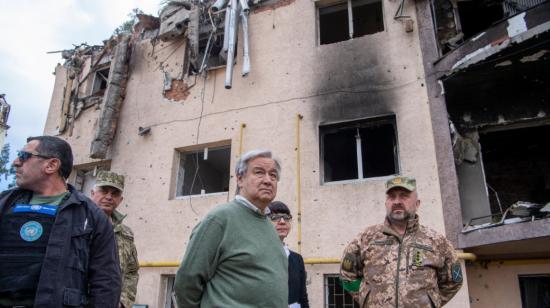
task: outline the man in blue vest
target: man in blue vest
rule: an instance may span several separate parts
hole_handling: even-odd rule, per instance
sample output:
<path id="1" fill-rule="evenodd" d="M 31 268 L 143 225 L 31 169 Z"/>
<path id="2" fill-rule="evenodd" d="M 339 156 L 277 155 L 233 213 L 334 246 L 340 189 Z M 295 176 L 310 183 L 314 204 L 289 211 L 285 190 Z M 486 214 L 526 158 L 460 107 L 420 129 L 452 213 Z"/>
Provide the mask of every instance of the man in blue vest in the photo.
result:
<path id="1" fill-rule="evenodd" d="M 0 308 L 9 307 L 100 307 L 113 308 L 118 307 L 120 294 L 121 280 L 117 251 L 112 225 L 102 211 L 89 199 L 65 182 L 71 172 L 73 159 L 72 152 L 69 144 L 60 138 L 48 136 L 28 137 L 27 143 L 14 160 L 17 188 L 5 191 L 0 196 Z"/>

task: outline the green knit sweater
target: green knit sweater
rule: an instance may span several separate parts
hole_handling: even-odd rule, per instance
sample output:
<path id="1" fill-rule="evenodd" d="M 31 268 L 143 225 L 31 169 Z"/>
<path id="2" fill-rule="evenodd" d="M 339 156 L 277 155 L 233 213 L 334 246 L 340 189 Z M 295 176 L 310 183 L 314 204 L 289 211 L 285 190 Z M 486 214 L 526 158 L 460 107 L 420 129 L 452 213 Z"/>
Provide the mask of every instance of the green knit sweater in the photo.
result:
<path id="1" fill-rule="evenodd" d="M 174 287 L 179 308 L 194 307 L 268 307 L 280 308 L 288 306 L 288 261 L 280 241 L 272 224 L 265 216 L 261 216 L 237 201 L 216 207 L 194 228 L 183 260 L 176 276 Z"/>

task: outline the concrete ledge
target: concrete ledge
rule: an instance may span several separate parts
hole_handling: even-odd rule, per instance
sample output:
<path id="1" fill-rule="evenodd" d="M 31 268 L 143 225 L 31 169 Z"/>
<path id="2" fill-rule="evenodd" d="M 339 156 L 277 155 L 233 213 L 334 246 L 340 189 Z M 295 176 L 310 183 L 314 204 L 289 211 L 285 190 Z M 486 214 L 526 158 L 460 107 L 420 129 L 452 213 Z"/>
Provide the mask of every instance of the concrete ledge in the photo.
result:
<path id="1" fill-rule="evenodd" d="M 459 244 L 458 248 L 465 249 L 480 246 L 523 240 L 545 237 L 550 237 L 550 218 L 547 218 L 534 221 L 505 225 L 485 229 L 481 229 L 464 234 L 459 234 Z M 546 248 L 550 251 L 550 247 Z"/>

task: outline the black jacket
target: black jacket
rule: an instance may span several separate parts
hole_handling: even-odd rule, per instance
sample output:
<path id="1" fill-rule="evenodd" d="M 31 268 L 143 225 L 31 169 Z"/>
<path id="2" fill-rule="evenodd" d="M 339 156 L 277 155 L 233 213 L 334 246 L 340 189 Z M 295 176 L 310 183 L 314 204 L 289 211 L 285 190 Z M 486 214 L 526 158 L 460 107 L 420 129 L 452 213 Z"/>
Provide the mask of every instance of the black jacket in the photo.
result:
<path id="1" fill-rule="evenodd" d="M 79 307 L 86 306 L 90 307 L 113 308 L 118 307 L 121 289 L 121 276 L 115 239 L 112 225 L 103 211 L 88 198 L 69 185 L 70 196 L 59 206 L 47 245 L 35 298 L 34 307 Z M 0 215 L 18 200 L 30 200 L 33 192 L 16 188 L 0 193 Z"/>
<path id="2" fill-rule="evenodd" d="M 291 251 L 288 258 L 288 269 L 289 303 L 290 304 L 298 302 L 301 306 L 301 308 L 309 308 L 309 304 L 306 286 L 306 274 L 303 259 L 301 255 Z"/>

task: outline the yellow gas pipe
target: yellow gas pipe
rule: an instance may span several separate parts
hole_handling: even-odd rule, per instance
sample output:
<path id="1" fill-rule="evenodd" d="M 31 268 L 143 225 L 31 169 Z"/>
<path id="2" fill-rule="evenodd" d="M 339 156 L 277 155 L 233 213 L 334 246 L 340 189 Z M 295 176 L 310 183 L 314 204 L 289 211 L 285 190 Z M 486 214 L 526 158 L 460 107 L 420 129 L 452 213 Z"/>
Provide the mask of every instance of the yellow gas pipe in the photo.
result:
<path id="1" fill-rule="evenodd" d="M 239 145 L 239 158 L 242 154 L 243 150 L 243 137 L 244 129 L 246 126 L 246 124 L 245 123 L 241 123 L 240 128 Z"/>
<path id="2" fill-rule="evenodd" d="M 301 254 L 302 252 L 301 247 L 302 249 L 302 235 L 301 214 L 302 216 L 301 207 L 301 154 L 300 149 L 301 151 L 300 144 L 300 125 L 303 118 L 302 114 L 297 114 L 296 119 L 296 191 L 297 213 L 297 231 L 298 249 L 298 253 Z"/>
<path id="3" fill-rule="evenodd" d="M 342 260 L 339 258 L 305 258 L 304 261 L 305 264 L 339 264 Z M 140 267 L 179 267 L 180 262 L 140 262 Z M 471 261 L 476 261 L 476 255 L 472 253 L 457 252 L 457 255 L 459 259 Z M 539 259 L 537 260 L 530 260 L 532 261 L 548 263 L 550 259 Z M 517 262 L 522 260 L 509 260 L 509 262 Z"/>

